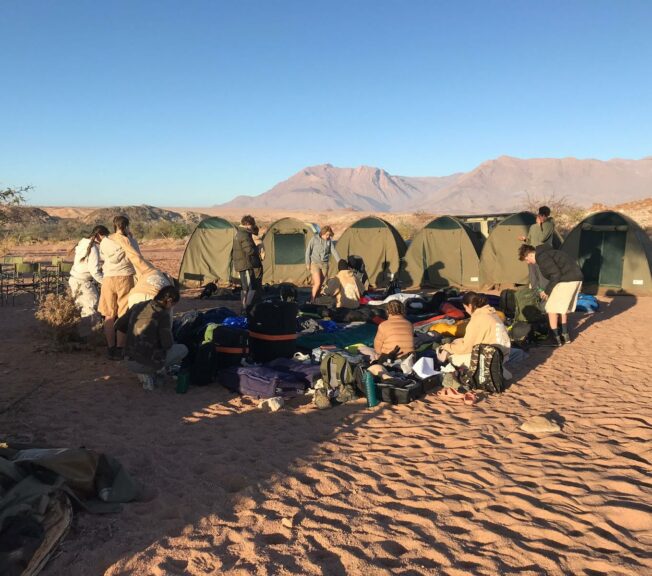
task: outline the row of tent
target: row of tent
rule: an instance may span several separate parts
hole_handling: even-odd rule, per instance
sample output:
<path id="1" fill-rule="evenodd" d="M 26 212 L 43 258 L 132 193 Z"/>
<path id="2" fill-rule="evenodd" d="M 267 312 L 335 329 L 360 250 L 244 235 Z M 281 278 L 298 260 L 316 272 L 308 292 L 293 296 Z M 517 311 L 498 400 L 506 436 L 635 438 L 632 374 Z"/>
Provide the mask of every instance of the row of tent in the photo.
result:
<path id="1" fill-rule="evenodd" d="M 409 246 L 392 225 L 378 217 L 367 217 L 360 219 L 343 232 L 337 242 L 337 250 L 342 259 L 354 254 L 363 258 L 372 285 L 381 288 L 397 277 L 404 288 L 438 288 L 449 286 L 472 288 L 495 285 L 526 284 L 528 279 L 527 266 L 517 258 L 520 237 L 526 235 L 535 218 L 531 212 L 520 212 L 506 217 L 493 228 L 486 239 L 462 221 L 452 216 L 442 216 L 434 219 L 415 235 Z M 555 244 L 578 260 L 585 277 L 584 290 L 591 292 L 603 287 L 641 294 L 652 294 L 652 242 L 638 224 L 623 214 L 611 211 L 593 213 L 577 225 L 569 234 L 563 243 L 560 237 L 555 238 Z M 180 267 L 179 278 L 185 286 L 196 280 L 200 284 L 219 279 L 226 282 L 233 277 L 231 255 L 236 226 L 221 218 L 211 217 L 200 222 L 189 241 Z M 301 286 L 311 282 L 305 266 L 305 249 L 311 237 L 319 231 L 315 225 L 284 217 L 272 224 L 262 238 L 265 253 L 263 278 L 265 283 L 291 282 Z M 336 274 L 337 262 L 330 262 L 330 274 Z"/>

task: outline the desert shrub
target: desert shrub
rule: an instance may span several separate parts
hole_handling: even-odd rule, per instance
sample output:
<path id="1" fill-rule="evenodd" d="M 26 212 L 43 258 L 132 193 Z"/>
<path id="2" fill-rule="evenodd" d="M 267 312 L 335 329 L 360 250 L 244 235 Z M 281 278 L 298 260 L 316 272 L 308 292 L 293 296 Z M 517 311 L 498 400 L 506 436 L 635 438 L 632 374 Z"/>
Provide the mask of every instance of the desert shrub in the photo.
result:
<path id="1" fill-rule="evenodd" d="M 540 206 L 548 206 L 551 210 L 551 215 L 555 219 L 557 231 L 564 235 L 568 233 L 572 228 L 584 218 L 586 210 L 574 204 L 565 197 L 559 197 L 554 194 L 540 199 L 527 193 L 523 208 L 536 214 Z"/>
<path id="2" fill-rule="evenodd" d="M 76 306 L 70 291 L 66 291 L 61 294 L 47 294 L 40 302 L 35 313 L 35 317 L 46 326 L 46 328 L 57 345 L 64 346 L 75 342 L 79 342 L 79 328 L 81 321 L 80 309 Z"/>
<path id="3" fill-rule="evenodd" d="M 182 239 L 190 235 L 195 226 L 184 222 L 174 222 L 167 220 L 159 220 L 143 226 L 144 229 L 142 237 L 146 239 L 157 239 L 161 238 L 166 239 Z"/>

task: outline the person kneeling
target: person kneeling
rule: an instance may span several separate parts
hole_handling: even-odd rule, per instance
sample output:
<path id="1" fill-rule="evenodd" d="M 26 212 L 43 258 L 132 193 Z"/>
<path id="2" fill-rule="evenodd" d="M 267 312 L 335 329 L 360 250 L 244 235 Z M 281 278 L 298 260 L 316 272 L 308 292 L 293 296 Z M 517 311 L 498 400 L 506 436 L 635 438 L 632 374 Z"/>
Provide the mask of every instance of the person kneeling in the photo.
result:
<path id="1" fill-rule="evenodd" d="M 338 272 L 335 278 L 330 279 L 327 283 L 323 291 L 324 296 L 334 296 L 336 299 L 336 308 L 358 309 L 360 305 L 360 299 L 364 292 L 364 287 L 358 278 L 350 268 L 346 260 L 342 259 L 338 261 Z"/>
<path id="2" fill-rule="evenodd" d="M 480 344 L 489 344 L 495 346 L 503 352 L 503 363 L 508 360 L 511 348 L 511 343 L 505 326 L 493 307 L 489 306 L 485 296 L 472 292 L 468 292 L 463 296 L 462 303 L 465 310 L 471 317 L 466 329 L 464 337 L 456 339 L 449 343 L 438 347 L 437 356 L 440 362 L 450 361 L 456 367 L 469 367 L 473 346 Z M 504 376 L 508 378 L 512 376 L 503 367 Z"/>
<path id="3" fill-rule="evenodd" d="M 154 386 L 155 376 L 168 366 L 179 364 L 188 353 L 186 345 L 174 343 L 172 333 L 171 310 L 180 298 L 179 292 L 174 286 L 166 286 L 159 291 L 153 300 L 137 303 L 130 309 L 126 340 L 126 355 L 129 359 L 127 365 L 130 370 L 138 375 L 146 390 L 152 390 Z"/>

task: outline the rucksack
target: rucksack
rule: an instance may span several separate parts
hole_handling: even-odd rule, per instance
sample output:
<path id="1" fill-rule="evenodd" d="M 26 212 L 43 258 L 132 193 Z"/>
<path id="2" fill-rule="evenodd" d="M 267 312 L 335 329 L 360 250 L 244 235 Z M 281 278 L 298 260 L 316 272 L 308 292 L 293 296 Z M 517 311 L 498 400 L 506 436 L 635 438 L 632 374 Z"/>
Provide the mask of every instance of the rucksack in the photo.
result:
<path id="1" fill-rule="evenodd" d="M 515 305 L 515 311 L 514 320 L 518 322 L 527 322 L 532 324 L 540 322 L 545 316 L 540 306 L 540 301 L 536 291 L 527 287 L 521 287 L 515 291 L 514 295 Z"/>
<path id="2" fill-rule="evenodd" d="M 349 399 L 355 396 L 354 388 L 356 380 L 355 375 L 355 368 L 363 362 L 362 356 L 357 357 L 341 352 L 331 352 L 324 355 L 320 363 L 320 370 L 322 379 L 330 398 L 335 399 L 341 397 Z"/>
<path id="3" fill-rule="evenodd" d="M 499 299 L 499 309 L 503 311 L 506 317 L 512 319 L 516 316 L 516 307 L 515 290 L 511 289 L 505 289 L 501 291 Z"/>
<path id="4" fill-rule="evenodd" d="M 194 359 L 189 369 L 190 375 L 190 384 L 198 386 L 204 386 L 214 381 L 216 373 L 219 367 L 219 361 L 218 356 L 212 343 L 205 343 L 200 346 L 195 354 Z"/>
<path id="5" fill-rule="evenodd" d="M 498 347 L 488 344 L 478 344 L 472 347 L 471 358 L 468 369 L 460 373 L 460 380 L 463 385 L 470 389 L 477 389 L 486 391 L 490 393 L 500 393 L 504 391 L 505 387 L 505 383 L 503 375 L 503 353 Z"/>

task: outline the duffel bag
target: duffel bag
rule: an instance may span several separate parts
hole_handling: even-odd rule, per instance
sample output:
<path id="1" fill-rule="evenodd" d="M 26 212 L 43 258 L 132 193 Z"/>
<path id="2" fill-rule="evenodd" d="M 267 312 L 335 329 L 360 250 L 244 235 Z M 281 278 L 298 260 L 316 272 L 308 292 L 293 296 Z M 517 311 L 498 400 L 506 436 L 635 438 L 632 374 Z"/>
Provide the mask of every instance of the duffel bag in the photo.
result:
<path id="1" fill-rule="evenodd" d="M 217 357 L 217 362 L 220 367 L 236 366 L 240 365 L 242 358 L 248 354 L 248 331 L 243 329 L 220 325 L 213 328 L 212 337 L 212 341 Z"/>
<path id="2" fill-rule="evenodd" d="M 259 399 L 280 396 L 287 398 L 295 397 L 303 393 L 306 388 L 305 380 L 300 378 L 295 374 L 290 373 L 263 366 L 252 366 L 248 367 L 231 368 L 219 371 L 217 375 L 217 381 L 233 392 Z"/>

